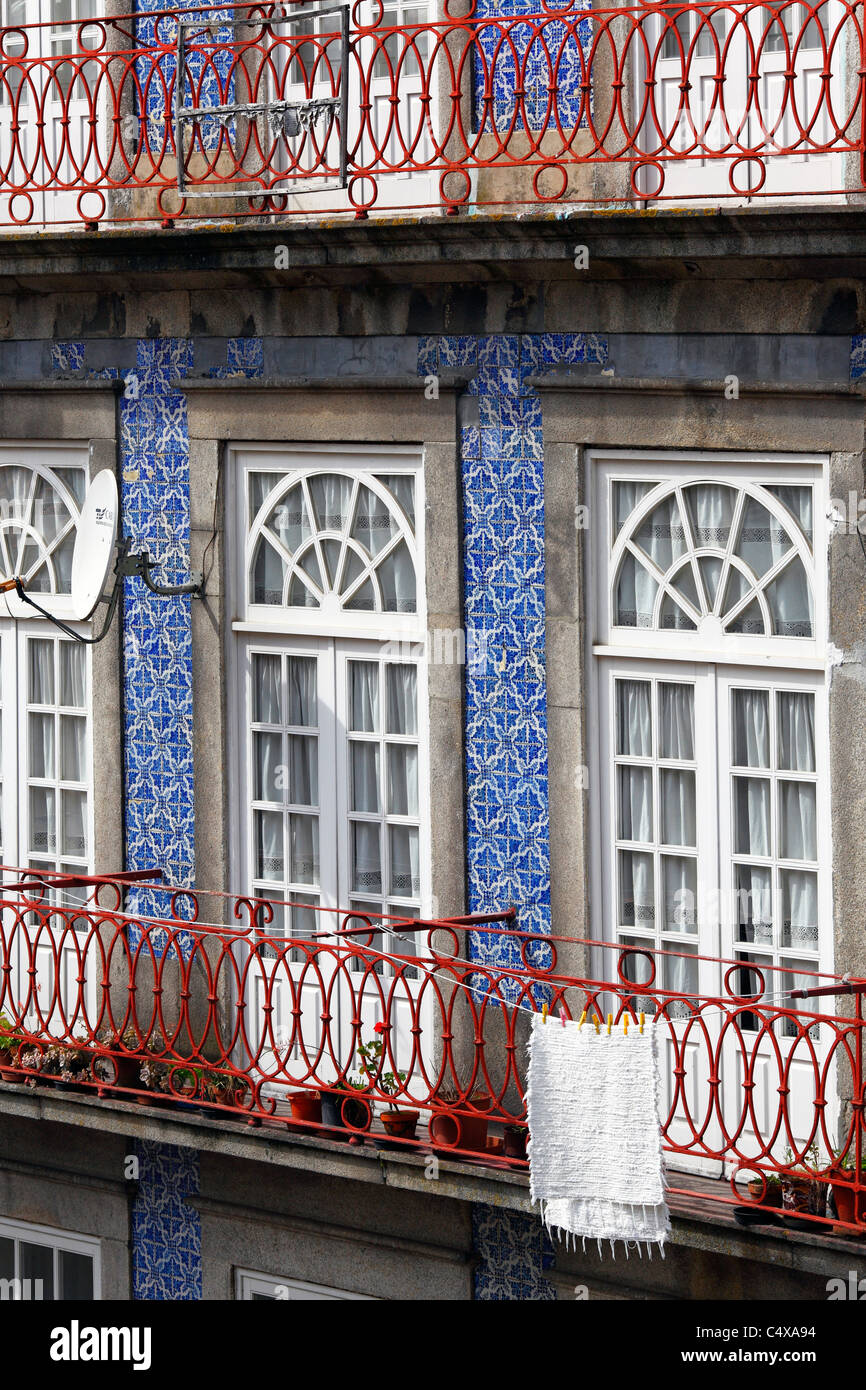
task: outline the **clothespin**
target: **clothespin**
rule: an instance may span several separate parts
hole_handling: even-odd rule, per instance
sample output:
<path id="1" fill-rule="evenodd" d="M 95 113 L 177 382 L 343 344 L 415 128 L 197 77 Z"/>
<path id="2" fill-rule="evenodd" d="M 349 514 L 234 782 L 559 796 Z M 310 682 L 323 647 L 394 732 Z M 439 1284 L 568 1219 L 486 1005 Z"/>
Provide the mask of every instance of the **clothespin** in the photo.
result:
<path id="1" fill-rule="evenodd" d="M 564 1029 L 566 1025 L 566 1014 L 563 1006 L 560 1006 L 559 1011 L 559 1016 L 561 1024 Z"/>
<path id="2" fill-rule="evenodd" d="M 597 1013 L 594 1016 L 594 1022 L 597 1035 L 600 1031 L 601 1020 Z"/>
<path id="3" fill-rule="evenodd" d="M 586 1019 L 587 1013 L 586 1008 L 582 1013 L 579 1023 L 579 1030 L 581 1029 Z"/>
<path id="4" fill-rule="evenodd" d="M 543 1004 L 542 1015 L 542 1019 L 544 1024 L 546 1025 L 548 1012 L 548 1005 L 546 1002 Z"/>
<path id="5" fill-rule="evenodd" d="M 627 1036 L 628 1032 L 629 1020 L 629 1016 L 627 1012 L 623 1015 L 623 1021 L 624 1035 Z"/>
<path id="6" fill-rule="evenodd" d="M 640 1020 L 640 1032 L 642 1036 L 644 1029 L 645 1015 L 642 1011 L 639 1016 Z"/>

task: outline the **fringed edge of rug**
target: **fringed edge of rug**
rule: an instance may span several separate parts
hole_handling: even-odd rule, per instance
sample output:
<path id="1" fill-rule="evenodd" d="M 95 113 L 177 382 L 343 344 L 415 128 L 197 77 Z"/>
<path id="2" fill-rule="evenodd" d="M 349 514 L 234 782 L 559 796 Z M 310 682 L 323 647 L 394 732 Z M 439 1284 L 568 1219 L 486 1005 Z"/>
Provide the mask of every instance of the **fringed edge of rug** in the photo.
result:
<path id="1" fill-rule="evenodd" d="M 555 1223 L 551 1223 L 549 1210 L 551 1203 L 541 1198 L 532 1198 L 531 1203 L 538 1206 L 542 1222 L 551 1237 L 563 1242 L 567 1251 L 570 1247 L 576 1251 L 578 1239 L 582 1242 L 582 1250 L 585 1254 L 587 1240 L 596 1241 L 599 1258 L 603 1257 L 602 1244 L 610 1244 L 612 1259 L 616 1260 L 616 1246 L 619 1242 L 624 1246 L 626 1259 L 630 1259 L 630 1252 L 636 1248 L 639 1258 L 643 1258 L 643 1248 L 645 1245 L 648 1258 L 652 1260 L 654 1247 L 658 1249 L 661 1259 L 665 1258 L 664 1244 L 670 1232 L 669 1214 L 665 1203 L 651 1209 L 661 1214 L 664 1224 L 656 1235 L 636 1237 L 596 1235 L 591 1232 L 583 1233 Z M 648 1227 L 647 1204 L 633 1206 L 635 1211 L 641 1210 L 643 1224 Z"/>

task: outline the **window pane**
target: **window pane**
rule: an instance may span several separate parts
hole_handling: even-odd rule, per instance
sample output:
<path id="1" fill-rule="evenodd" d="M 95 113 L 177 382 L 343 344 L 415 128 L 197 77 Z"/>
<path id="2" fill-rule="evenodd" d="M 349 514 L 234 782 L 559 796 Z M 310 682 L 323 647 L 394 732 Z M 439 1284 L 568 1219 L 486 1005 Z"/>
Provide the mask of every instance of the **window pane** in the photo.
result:
<path id="1" fill-rule="evenodd" d="M 43 852 L 56 849 L 55 810 L 55 794 L 52 788 L 30 787 L 30 849 L 35 852 Z"/>
<path id="2" fill-rule="evenodd" d="M 737 939 L 749 943 L 771 946 L 774 941 L 771 878 L 770 868 L 760 866 L 738 865 L 735 870 Z"/>
<path id="3" fill-rule="evenodd" d="M 695 1005 L 698 988 L 698 962 L 691 953 L 697 949 L 683 945 L 676 954 L 663 957 L 661 963 L 662 977 L 665 989 L 672 993 L 684 995 L 687 999 L 666 1001 L 665 1013 L 669 1018 L 686 1017 L 691 1013 L 691 1005 Z"/>
<path id="4" fill-rule="evenodd" d="M 370 891 L 381 894 L 382 888 L 381 854 L 380 849 L 380 827 L 378 823 L 352 822 L 352 883 L 353 891 Z"/>
<path id="5" fill-rule="evenodd" d="M 617 587 L 616 624 L 627 627 L 650 628 L 653 623 L 654 607 L 658 586 L 656 581 L 643 566 L 637 562 L 632 554 L 628 553 L 623 559 Z"/>
<path id="6" fill-rule="evenodd" d="M 6 1279 L 10 1279 L 14 1277 L 14 1240 L 4 1237 L 0 1237 L 0 1278 Z"/>
<path id="7" fill-rule="evenodd" d="M 671 497 L 661 502 L 641 524 L 635 536 L 638 545 L 664 574 L 673 562 L 684 554 L 686 549 L 684 529 L 676 500 Z"/>
<path id="8" fill-rule="evenodd" d="M 64 715 L 60 717 L 61 776 L 64 780 L 80 782 L 85 781 L 85 761 L 86 720 L 82 717 Z"/>
<path id="9" fill-rule="evenodd" d="M 734 690 L 732 703 L 733 735 L 733 760 L 735 765 L 756 768 L 768 768 L 770 764 L 769 733 L 769 698 L 767 690 Z"/>
<path id="10" fill-rule="evenodd" d="M 815 784 L 783 781 L 779 785 L 779 854 L 781 858 L 815 861 L 817 857 L 816 824 L 816 789 Z"/>
<path id="11" fill-rule="evenodd" d="M 28 720 L 30 735 L 29 740 L 30 776 L 36 778 L 55 778 L 54 746 L 55 719 L 53 714 L 39 714 L 29 713 Z"/>
<path id="12" fill-rule="evenodd" d="M 256 831 L 256 878 L 272 881 L 284 879 L 285 861 L 283 842 L 283 816 L 280 812 L 256 811 L 254 815 Z"/>
<path id="13" fill-rule="evenodd" d="M 667 844 L 694 846 L 696 842 L 695 772 L 663 769 L 661 775 L 662 840 Z"/>
<path id="14" fill-rule="evenodd" d="M 388 733 L 392 734 L 412 736 L 417 735 L 417 666 L 408 665 L 387 665 L 386 670 L 388 706 Z"/>
<path id="15" fill-rule="evenodd" d="M 814 696 L 810 693 L 788 692 L 777 693 L 777 723 L 778 767 L 783 770 L 807 772 L 815 771 Z"/>
<path id="16" fill-rule="evenodd" d="M 401 897 L 416 897 L 420 892 L 419 849 L 419 836 L 417 828 L 401 826 L 390 826 L 389 830 L 390 844 L 390 894 Z"/>
<path id="17" fill-rule="evenodd" d="M 349 666 L 351 729 L 357 732 L 379 732 L 379 667 L 377 663 L 352 661 Z"/>
<path id="18" fill-rule="evenodd" d="M 53 1258 L 54 1254 L 52 1247 L 19 1241 L 19 1277 L 23 1280 L 42 1281 L 41 1297 L 46 1300 L 54 1300 Z M 31 1291 L 31 1296 L 36 1297 L 37 1291 L 34 1287 Z"/>
<path id="19" fill-rule="evenodd" d="M 254 732 L 253 737 L 254 765 L 254 795 L 256 800 L 275 802 L 282 802 L 284 798 L 285 777 L 279 774 L 282 761 L 282 735 L 274 733 Z"/>
<path id="20" fill-rule="evenodd" d="M 650 757 L 652 752 L 651 686 L 649 682 L 639 681 L 618 680 L 616 684 L 617 690 L 617 752 L 622 755 L 641 757 Z"/>
<path id="21" fill-rule="evenodd" d="M 651 770 L 646 768 L 620 767 L 618 771 L 619 795 L 619 838 L 646 843 L 653 841 L 652 780 Z"/>
<path id="22" fill-rule="evenodd" d="M 289 748 L 289 799 L 294 805 L 315 806 L 318 802 L 318 740 L 314 737 L 298 735 L 290 735 L 288 740 Z"/>
<path id="23" fill-rule="evenodd" d="M 296 883 L 319 884 L 319 826 L 317 817 L 291 814 L 289 818 L 289 829 L 291 845 L 291 880 Z"/>
<path id="24" fill-rule="evenodd" d="M 281 685 L 280 660 L 278 656 L 255 653 L 252 660 L 253 719 L 255 723 L 278 724 L 282 723 L 280 692 Z"/>
<path id="25" fill-rule="evenodd" d="M 318 722 L 317 703 L 317 662 L 312 658 L 288 656 L 286 670 L 288 693 L 288 725 L 300 727 L 317 727 Z"/>
<path id="26" fill-rule="evenodd" d="M 746 500 L 739 538 L 736 551 L 758 578 L 763 577 L 791 546 L 791 542 L 781 523 L 772 516 L 765 506 L 750 496 Z"/>
<path id="27" fill-rule="evenodd" d="M 734 783 L 735 853 L 770 856 L 770 783 L 764 779 L 736 777 Z"/>
<path id="28" fill-rule="evenodd" d="M 351 766 L 351 787 L 352 791 L 351 810 L 376 814 L 381 812 L 380 794 L 379 744 L 370 742 L 366 743 L 352 742 L 350 746 Z"/>
<path id="29" fill-rule="evenodd" d="M 694 687 L 682 684 L 659 684 L 660 752 L 663 758 L 687 760 L 694 760 Z"/>
<path id="30" fill-rule="evenodd" d="M 782 929 L 782 946 L 803 950 L 818 950 L 818 893 L 817 874 L 803 871 L 781 870 L 780 875 Z"/>
<path id="31" fill-rule="evenodd" d="M 84 647 L 72 642 L 61 642 L 60 647 L 60 703 L 64 706 L 80 709 L 86 708 L 85 671 L 86 652 Z"/>
<path id="32" fill-rule="evenodd" d="M 697 862 L 694 858 L 663 856 L 664 910 L 664 931 L 694 933 L 697 929 Z"/>
<path id="33" fill-rule="evenodd" d="M 621 925 L 652 927 L 655 921 L 653 864 L 652 855 L 624 850 L 618 850 L 619 870 L 619 920 Z"/>
<path id="34" fill-rule="evenodd" d="M 799 558 L 795 558 L 785 568 L 766 588 L 766 594 L 773 622 L 774 633 L 781 636 L 809 638 L 813 635 L 811 591 L 802 562 Z"/>
<path id="35" fill-rule="evenodd" d="M 64 1300 L 93 1300 L 93 1261 L 91 1257 L 75 1252 L 60 1250 L 58 1255 L 59 1267 L 60 1298 Z"/>
<path id="36" fill-rule="evenodd" d="M 87 850 L 86 825 L 86 794 L 82 792 L 63 790 L 61 794 L 62 820 L 62 854 L 84 857 Z"/>
<path id="37" fill-rule="evenodd" d="M 388 814 L 414 816 L 419 815 L 418 794 L 418 752 L 416 747 L 405 745 L 388 745 Z"/>
<path id="38" fill-rule="evenodd" d="M 47 640 L 30 639 L 28 644 L 29 650 L 29 704 L 54 704 L 54 643 Z"/>

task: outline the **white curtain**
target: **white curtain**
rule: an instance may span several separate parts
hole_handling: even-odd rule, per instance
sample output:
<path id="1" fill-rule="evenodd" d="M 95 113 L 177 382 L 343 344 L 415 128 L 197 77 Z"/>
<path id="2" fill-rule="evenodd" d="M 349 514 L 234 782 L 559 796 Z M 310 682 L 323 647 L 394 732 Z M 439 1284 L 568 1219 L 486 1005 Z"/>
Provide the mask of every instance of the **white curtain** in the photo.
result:
<path id="1" fill-rule="evenodd" d="M 389 826 L 391 868 L 390 873 L 390 892 L 396 896 L 405 897 L 417 896 L 420 891 L 419 848 L 419 837 L 417 828 L 402 826 Z"/>
<path id="2" fill-rule="evenodd" d="M 396 547 L 381 561 L 376 571 L 381 588 L 383 608 L 385 612 L 394 613 L 416 612 L 416 580 L 414 564 L 405 541 L 400 541 Z"/>
<path id="3" fill-rule="evenodd" d="M 617 684 L 617 702 L 618 754 L 639 757 L 650 757 L 652 753 L 651 687 L 649 682 L 641 681 L 619 680 Z"/>
<path id="4" fill-rule="evenodd" d="M 319 884 L 319 825 L 317 816 L 291 814 L 289 818 L 290 864 L 291 882 L 305 884 Z"/>
<path id="5" fill-rule="evenodd" d="M 380 836 L 380 822 L 364 822 L 354 821 L 352 825 L 353 892 L 372 892 L 377 894 L 382 892 L 382 882 Z"/>
<path id="6" fill-rule="evenodd" d="M 288 656 L 287 661 L 288 721 L 290 726 L 310 727 L 315 728 L 318 722 L 317 705 L 317 679 L 316 662 L 314 658 Z"/>
<path id="7" fill-rule="evenodd" d="M 695 858 L 663 856 L 664 926 L 667 931 L 694 933 L 697 929 L 697 864 Z"/>
<path id="8" fill-rule="evenodd" d="M 68 707 L 86 709 L 86 681 L 85 649 L 75 642 L 60 642 L 60 668 L 61 704 Z"/>
<path id="9" fill-rule="evenodd" d="M 379 720 L 379 668 L 377 663 L 354 661 L 350 663 L 350 686 L 351 730 L 358 732 L 378 732 L 380 727 Z"/>
<path id="10" fill-rule="evenodd" d="M 255 723 L 282 724 L 280 691 L 280 657 L 254 653 L 252 661 L 253 716 Z"/>
<path id="11" fill-rule="evenodd" d="M 316 475 L 309 479 L 309 488 L 320 530 L 342 532 L 346 526 L 352 491 L 352 478 L 330 473 Z"/>
<path id="12" fill-rule="evenodd" d="M 61 852 L 65 855 L 85 857 L 87 848 L 85 824 L 86 810 L 86 793 L 64 790 L 61 794 Z"/>
<path id="13" fill-rule="evenodd" d="M 31 712 L 29 716 L 29 773 L 30 777 L 53 779 L 55 775 L 54 729 L 55 723 L 54 714 L 42 714 Z"/>
<path id="14" fill-rule="evenodd" d="M 768 768 L 770 764 L 769 731 L 769 699 L 767 691 L 738 689 L 733 692 L 733 756 L 735 765 L 756 768 Z"/>
<path id="15" fill-rule="evenodd" d="M 671 845 L 694 846 L 696 842 L 696 817 L 695 776 L 693 772 L 661 769 L 662 841 Z"/>
<path id="16" fill-rule="evenodd" d="M 694 759 L 694 687 L 686 684 L 661 684 L 659 688 L 660 696 L 660 744 L 662 757 L 690 761 Z"/>
<path id="17" fill-rule="evenodd" d="M 784 770 L 810 772 L 815 771 L 814 695 L 808 692 L 779 692 L 777 696 L 777 730 L 779 767 Z"/>
<path id="18" fill-rule="evenodd" d="M 655 921 L 653 860 L 650 854 L 619 850 L 620 906 L 620 920 L 623 925 L 653 926 Z"/>
<path id="19" fill-rule="evenodd" d="M 80 782 L 86 780 L 86 721 L 84 717 L 68 716 L 60 716 L 60 750 L 61 776 L 64 780 Z"/>
<path id="20" fill-rule="evenodd" d="M 771 873 L 769 868 L 761 866 L 738 865 L 736 870 L 737 880 L 737 896 L 736 913 L 738 925 L 738 940 L 765 945 L 773 945 L 773 919 Z"/>
<path id="21" fill-rule="evenodd" d="M 269 518 L 269 526 L 278 535 L 283 546 L 293 555 L 312 532 L 306 505 L 300 485 L 296 485 L 275 507 Z"/>
<path id="22" fill-rule="evenodd" d="M 380 755 L 378 743 L 353 741 L 350 746 L 351 750 L 352 776 L 352 810 L 365 813 L 377 814 L 381 813 L 380 788 Z"/>
<path id="23" fill-rule="evenodd" d="M 783 944 L 795 947 L 817 950 L 818 946 L 817 874 L 811 872 L 783 870 L 780 875 L 783 934 Z"/>
<path id="24" fill-rule="evenodd" d="M 29 700 L 31 704 L 42 705 L 55 705 L 54 677 L 54 641 L 39 639 L 30 639 L 28 643 L 29 655 Z"/>
<path id="25" fill-rule="evenodd" d="M 417 667 L 408 665 L 391 665 L 387 666 L 388 733 L 412 736 L 417 735 Z"/>
<path id="26" fill-rule="evenodd" d="M 734 779 L 735 817 L 735 853 L 768 856 L 772 853 L 770 829 L 770 780 L 754 778 L 738 777 Z"/>
<path id="27" fill-rule="evenodd" d="M 727 546 L 733 513 L 733 492 L 727 485 L 705 483 L 689 488 L 686 493 L 695 544 L 697 548 L 711 548 L 724 550 Z"/>
<path id="28" fill-rule="evenodd" d="M 388 746 L 388 810 L 390 814 L 416 817 L 419 813 L 418 796 L 418 749 L 409 745 L 392 745 Z"/>
<path id="29" fill-rule="evenodd" d="M 797 521 L 805 536 L 811 543 L 813 524 L 813 500 L 811 487 L 795 486 L 771 486 L 766 489 L 785 505 Z"/>
<path id="30" fill-rule="evenodd" d="M 283 841 L 283 816 L 281 812 L 263 811 L 255 811 L 256 829 L 256 860 L 257 878 L 271 882 L 283 880 L 285 874 L 285 859 Z"/>

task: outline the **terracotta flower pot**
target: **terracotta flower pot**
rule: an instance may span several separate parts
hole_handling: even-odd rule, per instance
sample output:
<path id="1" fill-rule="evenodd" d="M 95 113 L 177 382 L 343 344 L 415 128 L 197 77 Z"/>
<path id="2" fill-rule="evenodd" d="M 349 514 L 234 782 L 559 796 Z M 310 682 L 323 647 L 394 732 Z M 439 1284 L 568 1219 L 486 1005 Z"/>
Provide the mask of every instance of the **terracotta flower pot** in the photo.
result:
<path id="1" fill-rule="evenodd" d="M 866 1222 L 866 1192 L 855 1193 L 852 1182 L 847 1180 L 835 1180 L 832 1184 L 832 1191 L 837 1214 L 839 1221 L 851 1224 Z M 852 1236 L 852 1232 L 846 1232 L 845 1235 Z M 866 1227 L 861 1234 L 866 1235 Z"/>
<path id="2" fill-rule="evenodd" d="M 293 1119 L 319 1124 L 322 1124 L 322 1103 L 318 1092 L 306 1091 L 293 1093 L 289 1097 L 292 1115 Z"/>
<path id="3" fill-rule="evenodd" d="M 449 1110 L 435 1111 L 430 1121 L 430 1136 L 434 1145 L 446 1149 L 458 1149 L 476 1152 L 486 1152 L 488 1121 L 487 1113 L 458 1114 Z M 488 1096 L 474 1098 L 465 1105 L 475 1111 L 487 1112 L 492 1106 L 492 1098 Z"/>
<path id="4" fill-rule="evenodd" d="M 24 1079 L 24 1073 L 16 1068 L 3 1065 L 5 1066 L 0 1066 L 0 1078 L 5 1082 L 12 1084 L 21 1084 Z"/>
<path id="5" fill-rule="evenodd" d="M 506 1128 L 503 1137 L 503 1153 L 506 1158 L 526 1160 L 527 1156 L 528 1131 L 524 1129 L 514 1129 Z"/>
<path id="6" fill-rule="evenodd" d="M 417 1125 L 421 1113 L 416 1109 L 400 1109 L 396 1111 L 386 1111 L 381 1114 L 382 1123 L 387 1135 L 393 1139 L 411 1140 L 415 1138 Z"/>

